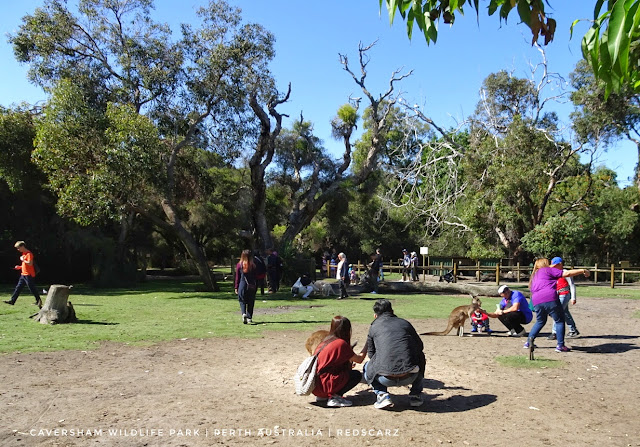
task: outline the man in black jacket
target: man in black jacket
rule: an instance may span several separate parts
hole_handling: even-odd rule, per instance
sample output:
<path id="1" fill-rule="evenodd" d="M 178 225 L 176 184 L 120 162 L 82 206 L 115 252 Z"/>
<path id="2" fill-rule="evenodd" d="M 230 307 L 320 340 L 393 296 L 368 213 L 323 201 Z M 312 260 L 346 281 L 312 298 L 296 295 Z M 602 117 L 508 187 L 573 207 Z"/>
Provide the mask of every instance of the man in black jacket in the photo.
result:
<path id="1" fill-rule="evenodd" d="M 367 339 L 368 355 L 371 360 L 364 365 L 364 378 L 373 388 L 377 396 L 377 400 L 374 407 L 379 409 L 394 405 L 387 391 L 388 386 L 411 386 L 409 400 L 411 407 L 418 407 L 423 404 L 422 393 L 425 368 L 425 359 L 422 340 L 412 325 L 407 321 L 396 316 L 389 301 L 385 299 L 378 299 L 373 307 L 375 318 L 371 325 Z"/>

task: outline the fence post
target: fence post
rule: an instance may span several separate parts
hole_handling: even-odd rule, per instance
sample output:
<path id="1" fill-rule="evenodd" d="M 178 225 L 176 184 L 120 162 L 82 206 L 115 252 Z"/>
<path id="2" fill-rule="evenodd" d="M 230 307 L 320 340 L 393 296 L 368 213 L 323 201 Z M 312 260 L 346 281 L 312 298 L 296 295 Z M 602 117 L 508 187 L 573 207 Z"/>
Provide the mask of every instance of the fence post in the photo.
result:
<path id="1" fill-rule="evenodd" d="M 360 275 L 361 267 L 360 260 L 358 260 L 357 269 L 357 273 L 359 277 Z"/>
<path id="2" fill-rule="evenodd" d="M 496 285 L 499 285 L 500 283 L 500 273 L 501 261 L 498 261 L 496 265 Z"/>
<path id="3" fill-rule="evenodd" d="M 456 283 L 457 283 L 457 263 L 454 262 L 453 265 L 453 282 Z"/>
<path id="4" fill-rule="evenodd" d="M 476 265 L 476 281 L 479 282 L 480 282 L 480 278 L 481 274 L 480 269 L 480 262 L 481 261 L 477 260 Z"/>
<path id="5" fill-rule="evenodd" d="M 597 284 L 598 272 L 598 265 L 596 262 L 594 270 L 594 284 Z"/>
<path id="6" fill-rule="evenodd" d="M 625 271 L 623 266 L 621 269 L 621 284 L 624 285 L 625 277 Z"/>
<path id="7" fill-rule="evenodd" d="M 519 284 L 520 280 L 520 262 L 517 262 L 516 271 L 516 280 Z"/>
<path id="8" fill-rule="evenodd" d="M 614 288 L 615 286 L 615 276 L 614 278 L 615 272 L 615 266 L 612 262 L 611 267 L 611 288 Z"/>

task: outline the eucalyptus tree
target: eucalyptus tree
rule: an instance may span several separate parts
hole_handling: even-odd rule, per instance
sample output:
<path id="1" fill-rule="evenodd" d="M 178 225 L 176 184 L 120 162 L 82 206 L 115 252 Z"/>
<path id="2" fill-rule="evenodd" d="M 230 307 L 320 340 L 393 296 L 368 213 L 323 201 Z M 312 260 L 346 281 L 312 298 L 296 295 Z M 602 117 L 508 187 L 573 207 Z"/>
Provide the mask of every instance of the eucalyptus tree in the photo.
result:
<path id="1" fill-rule="evenodd" d="M 119 220 L 134 212 L 146 217 L 163 230 L 176 235 L 196 265 L 205 285 L 213 289 L 217 288 L 202 247 L 187 224 L 190 212 L 186 204 L 197 195 L 184 193 L 185 189 L 198 189 L 200 174 L 182 169 L 192 149 L 216 152 L 231 163 L 252 131 L 247 99 L 249 92 L 272 87 L 267 65 L 273 54 L 273 36 L 257 24 L 242 24 L 239 11 L 223 1 L 213 0 L 198 11 L 199 25 L 183 24 L 176 38 L 168 26 L 152 21 L 152 0 L 79 0 L 75 14 L 62 1 L 46 0 L 43 7 L 23 18 L 23 23 L 10 40 L 19 61 L 29 64 L 31 80 L 53 94 L 52 101 L 46 109 L 37 144 L 39 165 L 50 175 L 51 183 L 61 198 L 61 208 L 80 221 L 88 222 L 105 216 Z"/>
<path id="2" fill-rule="evenodd" d="M 604 263 L 608 264 L 619 259 L 638 260 L 637 247 L 640 230 L 640 219 L 638 211 L 639 194 L 637 188 L 629 187 L 622 189 L 618 187 L 615 171 L 600 166 L 592 175 L 592 185 L 589 192 L 579 207 L 566 214 L 554 214 L 543 223 L 539 224 L 522 238 L 522 247 L 534 255 L 548 256 L 552 253 L 560 254 L 571 262 Z M 560 187 L 564 196 L 568 197 L 582 195 L 585 179 L 578 177 L 569 180 Z M 551 208 L 556 208 L 557 204 L 552 204 Z"/>
<path id="3" fill-rule="evenodd" d="M 571 83 L 574 90 L 570 95 L 575 108 L 571 115 L 573 129 L 580 140 L 595 147 L 601 146 L 607 148 L 617 140 L 625 138 L 636 145 L 638 153 L 638 161 L 636 165 L 635 185 L 640 190 L 640 98 L 636 92 L 628 86 L 623 87 L 616 92 L 606 95 L 606 84 L 595 77 L 585 61 L 580 61 L 570 76 Z"/>
<path id="4" fill-rule="evenodd" d="M 543 63 L 544 74 L 538 84 L 531 79 L 516 78 L 503 71 L 489 75 L 483 83 L 481 100 L 471 121 L 469 147 L 463 159 L 463 172 L 470 186 L 467 191 L 466 209 L 464 219 L 477 235 L 491 245 L 494 240 L 517 257 L 521 251 L 521 238 L 529 231 L 549 217 L 550 202 L 563 204 L 554 210 L 554 214 L 563 215 L 581 205 L 589 189 L 590 165 L 581 164 L 577 155 L 586 148 L 578 142 L 573 144 L 564 138 L 555 113 L 546 111 L 550 98 L 543 96 L 545 87 L 552 82 Z M 586 180 L 580 193 L 567 200 L 558 191 L 558 186 L 569 179 L 584 174 Z"/>
<path id="5" fill-rule="evenodd" d="M 31 161 L 31 153 L 33 149 L 33 142 L 35 135 L 35 126 L 33 122 L 33 114 L 28 110 L 22 109 L 8 109 L 0 106 L 0 177 L 7 185 L 10 190 L 14 192 L 19 191 L 35 182 L 39 187 L 40 183 L 35 177 L 41 178 L 41 174 L 35 167 Z"/>

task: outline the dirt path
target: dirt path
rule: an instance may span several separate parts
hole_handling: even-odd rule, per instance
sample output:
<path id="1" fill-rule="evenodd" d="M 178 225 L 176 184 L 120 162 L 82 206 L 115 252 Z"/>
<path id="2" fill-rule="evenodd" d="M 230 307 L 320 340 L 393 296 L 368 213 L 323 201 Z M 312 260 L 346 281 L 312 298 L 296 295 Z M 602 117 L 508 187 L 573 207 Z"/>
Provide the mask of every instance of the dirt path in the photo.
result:
<path id="1" fill-rule="evenodd" d="M 303 346 L 308 333 L 276 332 L 257 340 L 228 339 L 182 340 L 143 348 L 109 343 L 94 351 L 1 355 L 0 388 L 0 446 L 70 446 L 83 445 L 138 446 L 275 445 L 286 446 L 421 445 L 486 446 L 640 446 L 640 324 L 631 314 L 640 308 L 640 301 L 583 298 L 572 311 L 583 336 L 569 343 L 575 350 L 566 354 L 555 354 L 553 342 L 539 338 L 537 356 L 564 360 L 564 367 L 549 369 L 517 369 L 502 367 L 494 360 L 497 355 L 524 355 L 521 339 L 509 338 L 503 333 L 490 337 L 423 336 L 427 361 L 425 388 L 426 403 L 418 409 L 408 407 L 407 388 L 391 389 L 397 403 L 391 411 L 373 409 L 374 396 L 363 383 L 347 396 L 355 402 L 352 408 L 330 409 L 315 405 L 313 399 L 294 396 L 291 377 L 306 353 Z M 444 320 L 412 321 L 419 332 L 443 328 Z M 354 338 L 364 340 L 368 326 L 355 326 Z M 494 329 L 503 329 L 498 321 L 493 322 Z"/>

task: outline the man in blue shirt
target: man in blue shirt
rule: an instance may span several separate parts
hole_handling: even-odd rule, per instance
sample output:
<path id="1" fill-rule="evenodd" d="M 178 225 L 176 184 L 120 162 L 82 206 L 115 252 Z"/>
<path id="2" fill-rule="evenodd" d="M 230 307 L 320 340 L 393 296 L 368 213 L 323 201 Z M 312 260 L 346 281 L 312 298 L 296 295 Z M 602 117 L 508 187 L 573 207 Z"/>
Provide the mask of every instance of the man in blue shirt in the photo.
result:
<path id="1" fill-rule="evenodd" d="M 509 335 L 520 337 L 526 335 L 526 331 L 522 325 L 531 322 L 533 315 L 528 302 L 524 296 L 520 291 L 512 291 L 506 285 L 502 285 L 498 290 L 499 295 L 503 298 L 499 305 L 499 309 L 494 313 L 487 313 L 488 317 L 498 318 L 505 326 L 509 331 Z"/>

